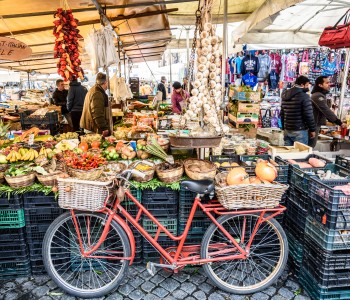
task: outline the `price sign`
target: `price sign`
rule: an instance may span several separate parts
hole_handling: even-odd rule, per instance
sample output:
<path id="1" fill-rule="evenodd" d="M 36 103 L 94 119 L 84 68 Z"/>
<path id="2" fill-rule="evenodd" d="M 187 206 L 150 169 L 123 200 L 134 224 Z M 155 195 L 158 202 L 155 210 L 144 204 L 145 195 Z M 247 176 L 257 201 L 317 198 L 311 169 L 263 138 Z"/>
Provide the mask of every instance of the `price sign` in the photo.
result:
<path id="1" fill-rule="evenodd" d="M 0 37 L 0 60 L 7 60 L 16 61 L 21 60 L 30 56 L 31 56 L 32 52 L 31 48 L 27 45 L 24 43 L 16 39 L 12 38 L 4 37 Z"/>
<path id="2" fill-rule="evenodd" d="M 29 136 L 28 145 L 33 145 L 34 141 L 34 134 L 30 134 Z"/>

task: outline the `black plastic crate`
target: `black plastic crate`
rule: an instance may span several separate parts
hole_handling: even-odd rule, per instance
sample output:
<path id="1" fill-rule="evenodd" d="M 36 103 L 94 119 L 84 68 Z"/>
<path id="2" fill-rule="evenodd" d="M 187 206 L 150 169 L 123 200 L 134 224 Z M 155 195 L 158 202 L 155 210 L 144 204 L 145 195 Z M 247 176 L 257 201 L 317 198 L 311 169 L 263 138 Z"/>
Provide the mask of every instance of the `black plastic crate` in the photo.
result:
<path id="1" fill-rule="evenodd" d="M 296 203 L 303 209 L 307 210 L 310 204 L 310 199 L 307 193 L 296 188 L 292 186 L 290 186 L 287 192 L 287 193 L 292 200 Z"/>
<path id="2" fill-rule="evenodd" d="M 305 228 L 306 218 L 308 214 L 307 210 L 302 208 L 297 202 L 295 202 L 293 198 L 289 197 L 287 197 L 286 204 L 287 209 L 285 213 L 285 217 L 291 219 L 292 222 L 299 228 L 298 230 L 303 232 Z"/>
<path id="3" fill-rule="evenodd" d="M 314 219 L 310 216 L 308 216 L 306 222 L 305 231 L 305 235 L 309 236 L 313 243 L 317 244 L 322 248 L 329 251 L 350 249 L 350 235 L 349 231 L 333 230 L 325 228 L 325 226 Z"/>
<path id="4" fill-rule="evenodd" d="M 228 171 L 234 167 L 238 167 L 236 166 L 221 166 L 221 164 L 226 163 L 230 164 L 231 165 L 233 163 L 239 163 L 239 156 L 234 154 L 230 155 L 211 155 L 209 158 L 209 160 L 215 163 L 216 163 L 217 167 L 218 167 L 219 171 Z"/>
<path id="5" fill-rule="evenodd" d="M 143 190 L 142 193 L 142 204 L 145 206 L 150 204 L 159 205 L 168 204 L 172 204 L 175 206 L 179 205 L 178 204 L 179 192 L 166 187 L 159 187 L 154 190 L 148 189 Z"/>
<path id="6" fill-rule="evenodd" d="M 0 243 L 6 242 L 19 243 L 25 243 L 25 230 L 24 232 L 25 227 L 21 227 L 23 228 L 0 228 Z"/>
<path id="7" fill-rule="evenodd" d="M 31 271 L 30 263 L 28 257 L 23 257 L 22 260 L 14 261 L 12 259 L 7 261 L 1 261 L 0 264 L 0 279 L 8 279 L 22 276 L 26 276 L 30 275 Z"/>
<path id="8" fill-rule="evenodd" d="M 336 157 L 335 164 L 339 165 L 345 168 L 350 169 L 350 157 L 348 157 L 341 155 L 337 155 Z"/>
<path id="9" fill-rule="evenodd" d="M 44 224 L 52 223 L 57 217 L 63 213 L 64 213 L 64 210 L 60 208 L 52 208 L 48 207 L 50 208 L 41 208 L 25 209 L 25 220 L 27 225 Z"/>
<path id="10" fill-rule="evenodd" d="M 143 245 L 143 261 L 146 262 L 151 261 L 155 262 L 159 262 L 160 257 L 161 255 L 149 242 L 145 242 Z M 162 239 L 158 240 L 158 243 L 165 249 L 169 248 L 170 247 L 176 247 L 178 243 L 175 241 L 173 241 L 168 238 L 164 239 Z"/>
<path id="11" fill-rule="evenodd" d="M 192 199 L 192 202 L 184 202 L 180 201 L 179 203 L 179 207 L 178 212 L 179 219 L 186 220 L 187 220 L 190 214 L 194 201 Z M 208 218 L 206 214 L 204 212 L 200 207 L 197 207 L 194 217 L 197 218 Z"/>
<path id="12" fill-rule="evenodd" d="M 25 209 L 36 208 L 42 208 L 40 207 L 46 208 L 48 207 L 59 208 L 58 203 L 58 199 L 55 199 L 55 195 L 52 193 L 48 194 L 50 195 L 45 195 L 44 193 L 40 192 L 28 192 L 23 195 L 23 199 L 24 207 Z"/>
<path id="13" fill-rule="evenodd" d="M 0 243 L 0 261 L 7 260 L 11 259 L 16 260 L 20 257 L 24 257 L 28 255 L 28 251 L 27 246 L 24 242 L 17 243 L 13 242 L 10 242 L 6 243 Z"/>
<path id="14" fill-rule="evenodd" d="M 44 116 L 32 116 L 31 114 L 35 112 L 35 110 L 26 110 L 28 111 L 21 112 L 20 115 L 21 126 L 34 125 L 38 125 L 40 128 L 40 125 L 50 125 L 59 123 L 58 111 L 47 112 Z"/>
<path id="15" fill-rule="evenodd" d="M 15 195 L 11 193 L 9 196 L 7 193 L 3 193 L 1 194 L 0 195 L 0 209 L 22 209 L 23 207 L 23 200 L 21 196 L 22 195 Z"/>
<path id="16" fill-rule="evenodd" d="M 170 203 L 166 201 L 162 200 L 163 201 L 158 201 L 158 203 L 157 204 L 151 203 L 143 203 L 144 207 L 154 216 L 157 217 L 161 217 L 176 218 L 178 213 L 178 203 Z"/>
<path id="17" fill-rule="evenodd" d="M 26 235 L 28 243 L 40 241 L 43 241 L 45 234 L 50 224 L 37 224 L 35 225 L 27 225 L 26 228 Z"/>
<path id="18" fill-rule="evenodd" d="M 211 223 L 211 220 L 207 218 L 205 219 L 193 219 L 189 231 L 189 235 L 194 234 L 198 234 L 203 236 L 205 232 Z M 180 218 L 179 222 L 178 229 L 179 234 L 182 234 L 186 226 L 187 222 L 187 220 L 181 220 Z"/>
<path id="19" fill-rule="evenodd" d="M 31 268 L 33 276 L 34 275 L 45 274 L 47 273 L 42 259 L 30 259 Z"/>
<path id="20" fill-rule="evenodd" d="M 350 250 L 343 250 L 327 251 L 323 249 L 317 244 L 316 244 L 306 235 L 304 245 L 304 253 L 308 258 L 313 260 L 314 264 L 316 265 L 318 269 L 327 271 L 334 270 L 350 270 Z"/>
<path id="21" fill-rule="evenodd" d="M 298 227 L 296 223 L 293 219 L 289 218 L 286 216 L 283 221 L 284 227 L 285 232 L 290 234 L 294 236 L 301 244 L 303 243 L 305 234 L 305 230 L 303 229 L 299 226 Z M 305 229 L 306 227 L 306 222 L 305 224 Z"/>
<path id="22" fill-rule="evenodd" d="M 44 241 L 35 241 L 37 242 L 32 242 L 28 243 L 29 253 L 31 258 L 41 258 L 42 256 L 42 242 Z"/>

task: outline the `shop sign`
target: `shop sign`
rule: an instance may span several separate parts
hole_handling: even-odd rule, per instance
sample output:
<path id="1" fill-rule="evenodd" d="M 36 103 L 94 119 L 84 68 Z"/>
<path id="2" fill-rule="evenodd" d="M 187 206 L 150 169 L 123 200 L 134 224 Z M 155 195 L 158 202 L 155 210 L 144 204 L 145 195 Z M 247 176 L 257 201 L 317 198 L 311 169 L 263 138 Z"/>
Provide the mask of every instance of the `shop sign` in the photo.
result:
<path id="1" fill-rule="evenodd" d="M 30 56 L 31 56 L 32 52 L 31 48 L 26 45 L 26 44 L 20 41 L 13 38 L 1 37 L 0 38 L 0 60 L 7 60 L 16 61 L 24 59 Z"/>

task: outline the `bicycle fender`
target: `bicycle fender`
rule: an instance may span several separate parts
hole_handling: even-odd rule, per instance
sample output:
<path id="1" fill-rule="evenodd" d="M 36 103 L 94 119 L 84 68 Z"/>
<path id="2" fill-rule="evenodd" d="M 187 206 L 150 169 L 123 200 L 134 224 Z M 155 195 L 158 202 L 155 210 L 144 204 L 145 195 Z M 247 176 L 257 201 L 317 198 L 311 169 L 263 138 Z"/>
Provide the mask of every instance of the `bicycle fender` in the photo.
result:
<path id="1" fill-rule="evenodd" d="M 118 215 L 114 215 L 113 219 L 123 228 L 127 235 L 129 239 L 131 250 L 131 259 L 129 264 L 130 266 L 133 262 L 135 255 L 136 248 L 135 245 L 135 239 L 132 231 L 125 221 Z"/>

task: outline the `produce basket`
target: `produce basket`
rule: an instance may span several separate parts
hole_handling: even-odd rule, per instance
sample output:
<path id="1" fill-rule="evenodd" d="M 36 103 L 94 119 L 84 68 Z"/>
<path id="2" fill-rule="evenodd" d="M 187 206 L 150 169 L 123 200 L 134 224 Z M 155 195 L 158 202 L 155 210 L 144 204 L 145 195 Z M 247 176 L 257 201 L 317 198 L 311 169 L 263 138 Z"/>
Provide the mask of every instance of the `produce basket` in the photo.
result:
<path id="1" fill-rule="evenodd" d="M 20 188 L 29 186 L 33 184 L 36 178 L 35 173 L 29 173 L 25 175 L 15 176 L 9 176 L 5 175 L 5 179 L 9 185 L 13 188 Z"/>
<path id="2" fill-rule="evenodd" d="M 160 164 L 156 166 L 156 173 L 159 178 L 162 182 L 169 183 L 175 182 L 180 180 L 183 175 L 184 170 L 183 169 L 183 165 L 180 161 L 176 161 L 173 168 L 167 169 L 166 168 L 170 166 L 172 166 L 171 165 L 165 162 Z"/>
<path id="3" fill-rule="evenodd" d="M 82 142 L 91 143 L 95 141 L 99 141 L 100 142 L 102 138 L 102 135 L 95 133 L 97 134 L 93 133 L 89 133 L 91 134 L 87 134 L 83 136 L 80 136 L 80 141 Z"/>
<path id="4" fill-rule="evenodd" d="M 138 182 L 147 182 L 153 179 L 155 171 L 155 166 L 151 167 L 145 164 L 140 163 L 140 164 L 137 165 L 136 170 L 137 170 L 145 174 L 145 176 L 144 178 L 134 175 L 133 174 L 132 179 Z M 129 166 L 131 169 L 134 168 L 135 163 L 133 163 Z M 149 169 L 141 170 L 142 166 L 144 166 L 147 168 L 151 168 Z M 150 162 L 149 160 L 148 162 Z"/>
<path id="5" fill-rule="evenodd" d="M 44 175 L 36 173 L 36 176 L 39 182 L 45 186 L 55 186 L 57 183 L 57 179 L 60 174 L 62 174 L 62 172 L 60 171 L 55 171 L 55 172 Z"/>
<path id="6" fill-rule="evenodd" d="M 118 174 L 125 170 L 127 167 L 125 163 L 119 162 L 114 162 L 110 161 L 105 167 L 105 172 L 108 173 L 113 173 Z"/>
<path id="7" fill-rule="evenodd" d="M 263 208 L 272 208 L 278 206 L 284 193 L 288 189 L 288 185 L 280 184 L 276 182 L 269 184 L 250 184 L 232 185 L 230 186 L 226 185 L 226 179 L 228 172 L 224 172 L 216 175 L 215 179 L 216 183 L 215 190 L 219 201 L 225 208 L 230 209 L 239 209 L 248 208 L 252 209 Z"/>
<path id="8" fill-rule="evenodd" d="M 61 208 L 68 209 L 73 209 L 91 211 L 97 211 L 102 209 L 107 198 L 112 192 L 113 185 L 113 181 L 92 181 L 82 180 L 71 178 L 57 178 L 59 194 L 58 203 Z"/>
<path id="9" fill-rule="evenodd" d="M 97 180 L 102 175 L 104 168 L 101 167 L 89 170 L 84 170 L 76 169 L 69 167 L 67 167 L 68 174 L 72 177 L 83 180 Z"/>
<path id="10" fill-rule="evenodd" d="M 215 137 L 189 137 L 173 136 L 169 136 L 171 146 L 181 148 L 214 148 L 219 146 L 222 138 L 221 136 Z"/>
<path id="11" fill-rule="evenodd" d="M 188 177 L 194 180 L 210 179 L 214 179 L 217 170 L 216 165 L 212 162 L 204 160 L 199 159 L 195 159 L 189 158 L 191 159 L 186 159 L 184 162 L 184 166 L 186 174 Z"/>

